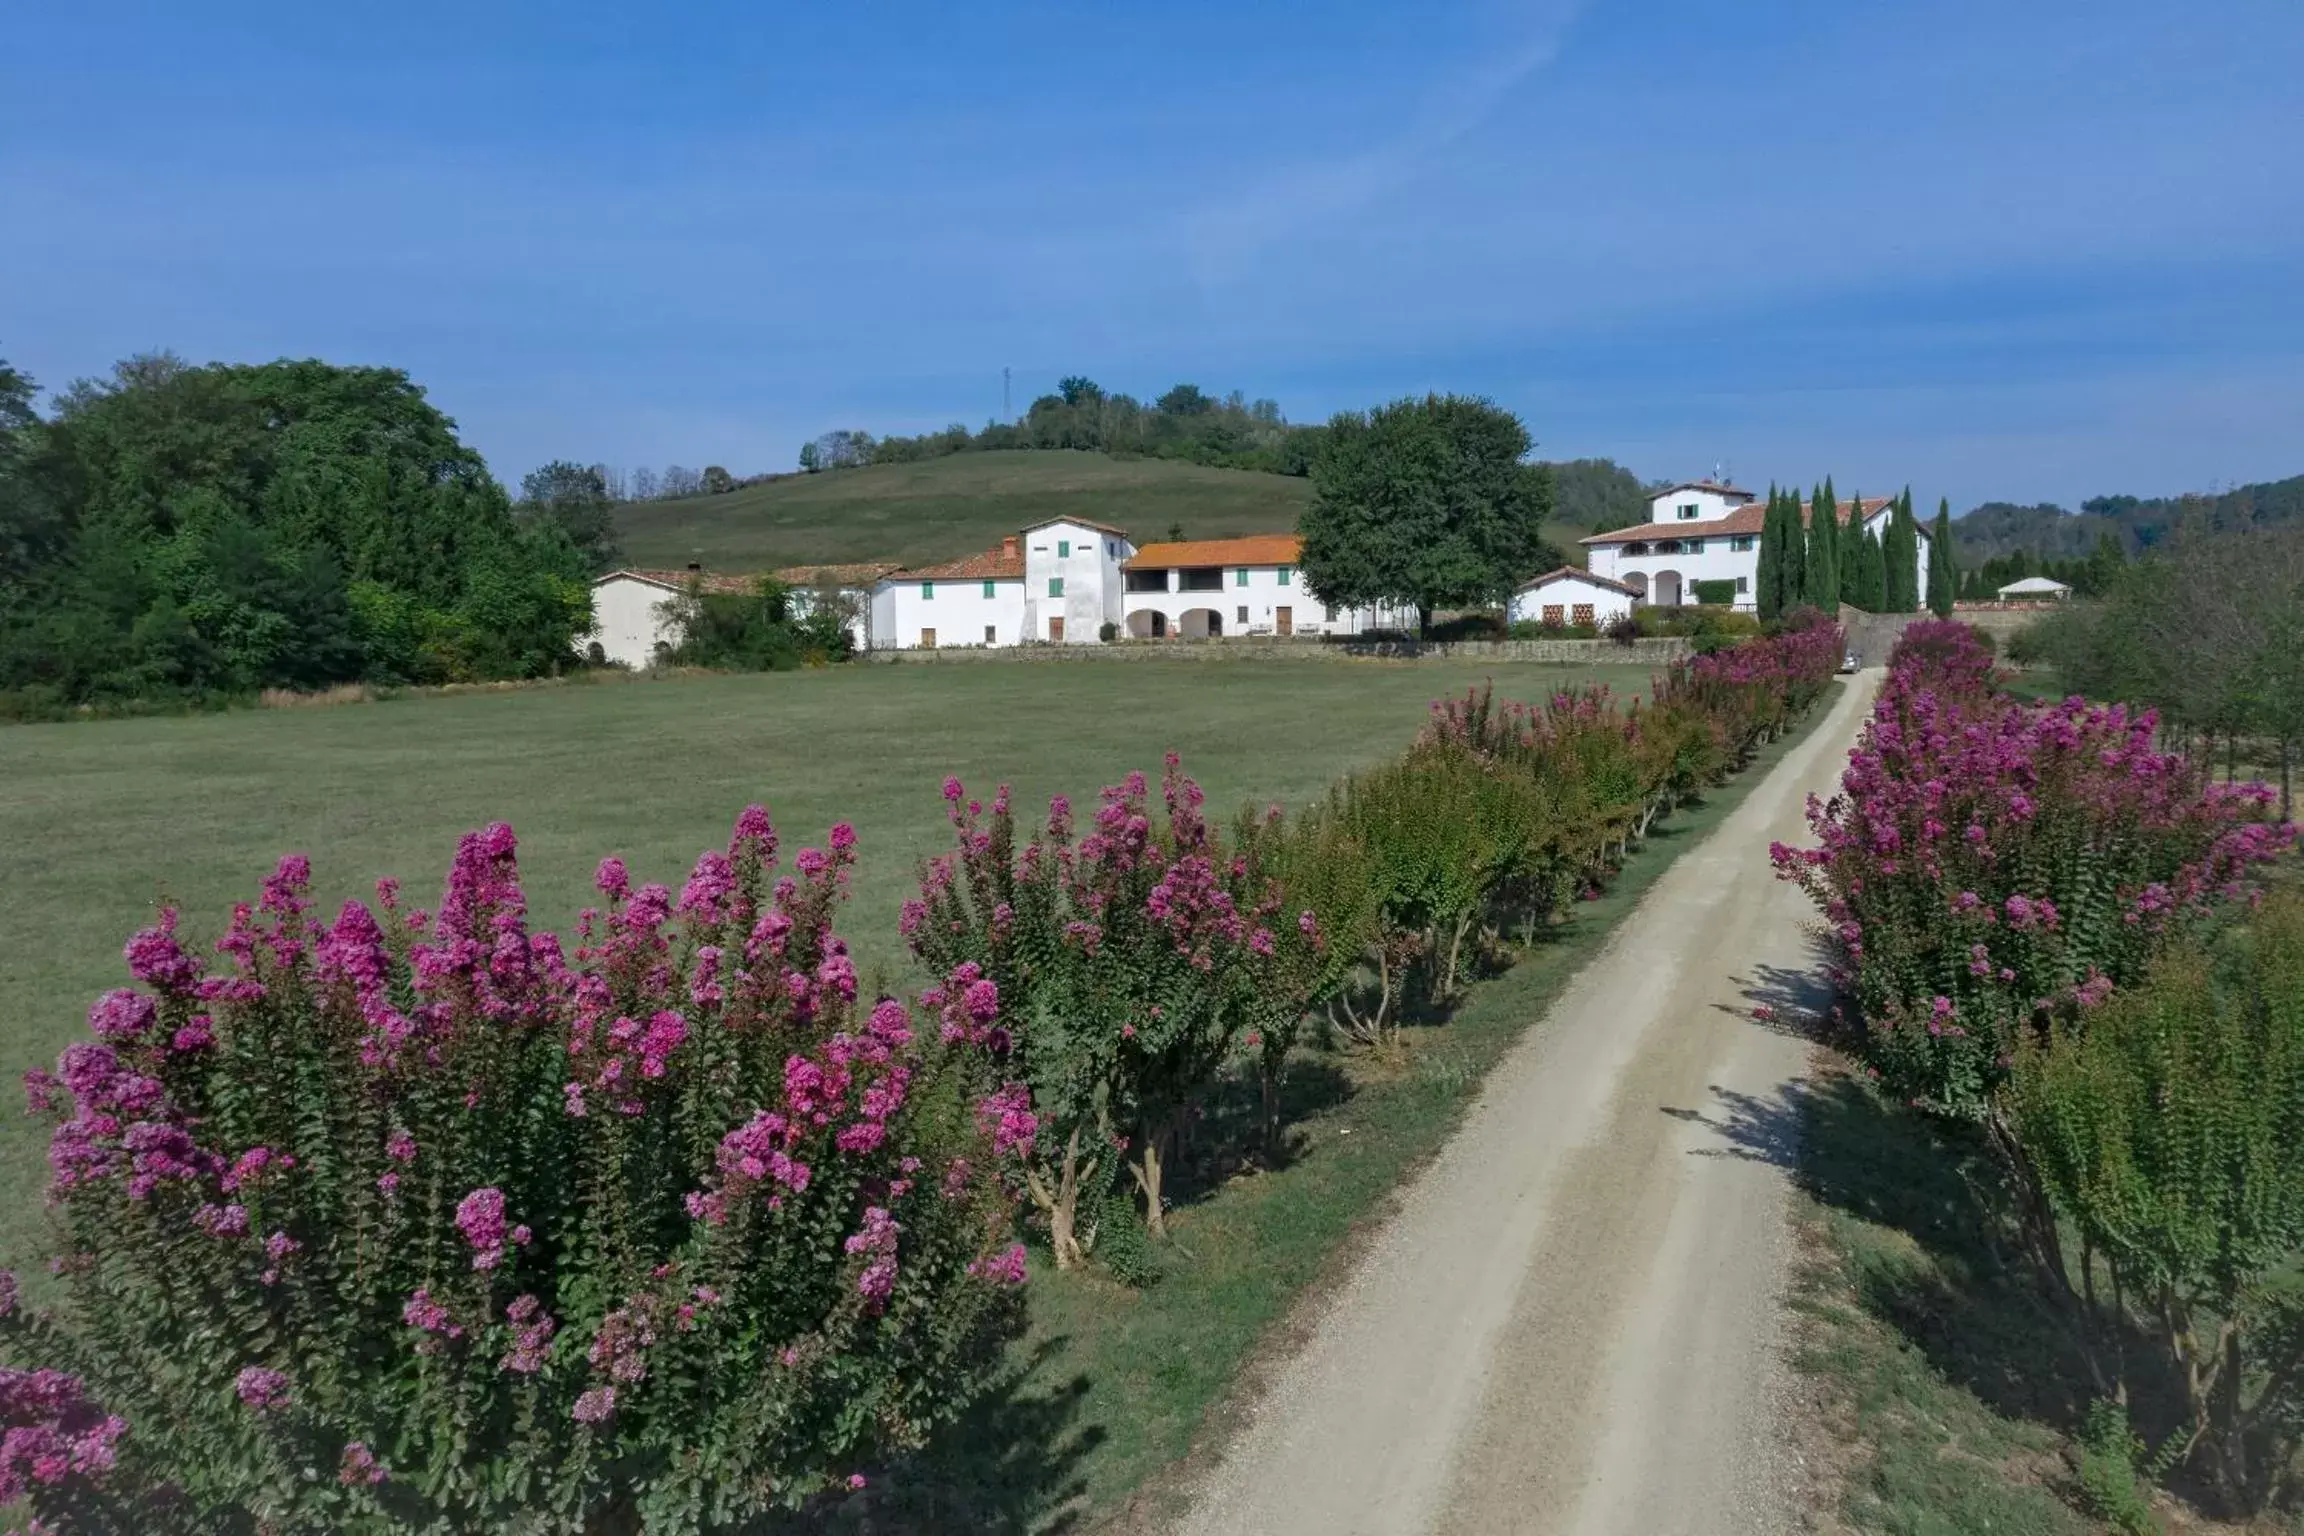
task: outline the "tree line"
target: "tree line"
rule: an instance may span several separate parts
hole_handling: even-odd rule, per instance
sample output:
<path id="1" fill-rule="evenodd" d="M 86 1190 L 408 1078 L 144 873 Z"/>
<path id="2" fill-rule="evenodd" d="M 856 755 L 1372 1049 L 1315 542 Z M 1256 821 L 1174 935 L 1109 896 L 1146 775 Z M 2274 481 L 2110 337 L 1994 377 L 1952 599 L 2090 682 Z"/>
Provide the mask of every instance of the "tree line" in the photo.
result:
<path id="1" fill-rule="evenodd" d="M 405 372 L 308 360 L 196 366 L 167 353 L 129 358 L 101 379 L 74 382 L 41 412 L 34 380 L 0 362 L 0 717 L 40 717 L 83 707 L 218 700 L 270 688 L 315 688 L 343 682 L 413 683 L 545 675 L 566 666 L 590 617 L 589 577 L 614 544 L 600 507 L 539 481 L 548 494 L 515 502 Z"/>
<path id="2" fill-rule="evenodd" d="M 964 452 L 1027 449 L 1070 449 L 1103 452 L 1114 456 L 1167 458 L 1208 466 L 1303 476 L 1308 474 L 1326 429 L 1289 423 L 1272 399 L 1248 400 L 1240 390 L 1217 398 L 1191 383 L 1177 384 L 1150 402 L 1111 392 L 1081 374 L 1061 379 L 1056 392 L 1035 398 L 1021 419 L 1011 423 L 992 421 L 976 432 L 957 422 L 935 433 L 878 438 L 857 429 L 829 432 L 802 445 L 799 456 L 801 470 L 812 473 L 925 460 Z"/>
<path id="3" fill-rule="evenodd" d="M 1842 603 L 1873 613 L 1915 613 L 1925 606 L 1943 617 L 1952 611 L 1957 581 L 1948 504 L 1941 502 L 1929 536 L 1932 550 L 1924 591 L 1920 585 L 1920 534 L 1909 487 L 1892 500 L 1885 530 L 1866 528 L 1858 496 L 1856 516 L 1844 524 L 1837 515 L 1839 502 L 1830 476 L 1812 491 L 1805 510 L 1798 490 L 1769 487 L 1754 582 L 1754 603 L 1763 621 L 1773 621 L 1805 605 L 1833 614 Z"/>
<path id="4" fill-rule="evenodd" d="M 2197 523 L 2216 533 L 2304 522 L 2304 474 L 2273 482 L 2248 483 L 2214 494 L 2140 498 L 2132 495 L 2108 495 L 2085 499 L 2077 513 L 2053 503 L 2024 505 L 1995 501 L 1977 506 L 1957 521 L 1965 565 L 1972 566 L 2025 551 L 2040 560 L 2076 561 L 2090 556 L 2107 536 L 2130 558 L 2169 540 L 2187 523 Z"/>

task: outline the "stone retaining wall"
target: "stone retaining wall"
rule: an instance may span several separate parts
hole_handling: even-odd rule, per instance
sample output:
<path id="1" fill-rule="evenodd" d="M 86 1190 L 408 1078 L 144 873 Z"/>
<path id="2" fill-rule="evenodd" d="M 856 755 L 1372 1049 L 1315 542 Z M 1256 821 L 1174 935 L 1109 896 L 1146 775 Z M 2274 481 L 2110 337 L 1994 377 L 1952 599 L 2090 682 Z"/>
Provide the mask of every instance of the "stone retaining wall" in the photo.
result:
<path id="1" fill-rule="evenodd" d="M 1485 659 L 1586 665 L 1617 664 L 1660 666 L 1689 653 L 1688 641 L 1675 637 L 1644 637 L 1627 646 L 1604 640 L 1559 639 L 1439 642 L 1396 640 L 1345 641 L 1250 639 L 1195 641 L 1127 641 L 1096 645 L 1042 644 L 1002 647 L 953 647 L 876 650 L 858 656 L 863 662 L 914 664 L 1154 661 L 1289 661 Z"/>

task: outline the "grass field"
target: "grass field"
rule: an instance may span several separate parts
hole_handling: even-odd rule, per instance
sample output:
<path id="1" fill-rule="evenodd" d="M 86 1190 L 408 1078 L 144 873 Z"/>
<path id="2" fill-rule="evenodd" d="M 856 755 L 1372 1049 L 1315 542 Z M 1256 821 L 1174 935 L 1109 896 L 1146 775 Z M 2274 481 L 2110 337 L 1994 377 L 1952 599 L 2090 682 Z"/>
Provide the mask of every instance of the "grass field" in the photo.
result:
<path id="1" fill-rule="evenodd" d="M 630 565 L 673 569 L 692 561 L 730 573 L 810 563 L 882 560 L 921 565 L 990 548 L 1003 535 L 1056 516 L 1079 516 L 1125 529 L 1140 544 L 1164 538 L 1176 523 L 1193 539 L 1292 530 L 1312 491 L 1306 478 L 1210 468 L 1157 459 L 1119 460 L 1086 451 L 1019 450 L 967 453 L 922 462 L 792 477 L 718 496 L 628 504 L 619 511 L 619 533 Z"/>
<path id="2" fill-rule="evenodd" d="M 1345 770 L 1396 750 L 1420 727 L 1429 699 L 1493 676 L 1500 690 L 1535 697 L 1575 675 L 1600 677 L 1629 694 L 1648 682 L 1640 669 L 1341 661 L 1331 664 L 1170 663 L 856 667 L 825 672 L 667 679 L 488 694 L 413 697 L 370 705 L 0 728 L 0 1067 L 12 1075 L 53 1060 L 100 989 L 122 982 L 118 948 L 164 895 L 181 903 L 192 928 L 211 934 L 285 851 L 312 853 L 321 896 L 331 904 L 390 872 L 427 900 L 437 890 L 458 833 L 501 817 L 516 826 L 534 920 L 564 928 L 584 901 L 597 859 L 618 852 L 644 877 L 678 884 L 701 847 L 720 844 L 744 803 L 764 800 L 793 850 L 844 818 L 859 827 L 862 858 L 846 932 L 867 975 L 910 982 L 895 923 L 918 860 L 947 846 L 939 784 L 951 772 L 983 792 L 1007 779 L 1027 806 L 1055 792 L 1088 793 L 1175 748 L 1218 806 L 1301 800 Z M 28 1121 L 0 1114 L 0 1255 L 21 1261 L 38 1229 L 39 1142 Z"/>

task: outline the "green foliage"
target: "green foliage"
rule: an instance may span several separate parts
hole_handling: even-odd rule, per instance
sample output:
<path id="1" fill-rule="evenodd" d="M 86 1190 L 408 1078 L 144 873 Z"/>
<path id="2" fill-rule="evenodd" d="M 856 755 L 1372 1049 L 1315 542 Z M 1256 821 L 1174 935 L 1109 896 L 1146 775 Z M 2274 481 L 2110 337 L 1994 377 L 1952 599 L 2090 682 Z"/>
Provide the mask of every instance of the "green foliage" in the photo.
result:
<path id="1" fill-rule="evenodd" d="M 523 476 L 521 497 L 515 511 L 528 521 L 547 520 L 557 525 L 583 557 L 590 573 L 597 574 L 613 568 L 623 559 L 616 537 L 612 502 L 604 470 L 559 459 Z"/>
<path id="2" fill-rule="evenodd" d="M 2084 1496 L 2094 1512 L 2120 1536 L 2159 1536 L 2162 1527 L 2154 1516 L 2138 1464 L 2147 1460 L 2147 1446 L 2131 1429 L 2125 1409 L 2114 1400 L 2100 1399 L 2091 1404 L 2079 1437 L 2078 1476 Z"/>
<path id="3" fill-rule="evenodd" d="M 1885 579 L 1882 612 L 1909 613 L 1919 611 L 1921 596 L 1918 585 L 1919 536 L 1912 510 L 1910 492 L 1908 488 L 1893 502 L 1889 523 L 1881 540 Z"/>
<path id="4" fill-rule="evenodd" d="M 1786 609 L 1785 592 L 1787 537 L 1785 526 L 1783 494 L 1772 482 L 1766 500 L 1763 527 L 1758 548 L 1754 592 L 1756 609 L 1763 622 L 1776 622 Z"/>
<path id="5" fill-rule="evenodd" d="M 1868 528 L 1863 531 L 1860 540 L 1850 540 L 1857 550 L 1856 564 L 1857 584 L 1846 596 L 1852 605 L 1869 612 L 1885 612 L 1886 598 L 1886 562 L 1884 549 L 1877 531 Z"/>
<path id="6" fill-rule="evenodd" d="M 1939 511 L 1932 526 L 1929 544 L 1929 569 L 1927 606 L 1939 619 L 1949 619 L 1954 609 L 1958 579 L 1957 559 L 1947 500 L 1940 499 Z M 2112 552 L 2114 560 L 2118 558 L 2116 545 Z"/>
<path id="7" fill-rule="evenodd" d="M 1174 386 L 1149 405 L 1127 394 L 1111 394 L 1083 375 L 1062 378 L 1056 392 L 1034 400 L 1019 423 L 990 423 L 974 434 L 957 422 L 937 433 L 872 440 L 862 433 L 841 434 L 844 444 L 818 439 L 814 461 L 803 458 L 802 469 L 910 463 L 958 453 L 1012 449 L 1085 450 L 1121 456 L 1172 459 L 1207 466 L 1302 476 L 1308 473 L 1325 429 L 1288 424 L 1274 400 L 1249 401 L 1237 390 L 1219 399 L 1188 383 Z"/>
<path id="8" fill-rule="evenodd" d="M 65 1370 L 125 1426 L 116 1466 L 84 1464 L 30 1487 L 32 1511 L 67 1528 L 99 1531 L 736 1530 L 844 1482 L 857 1466 L 917 1445 L 983 1387 L 1018 1322 L 1024 1251 L 1011 1241 L 1013 1139 L 978 1091 L 990 1068 L 982 1040 L 946 1036 L 894 999 L 859 1007 L 855 969 L 831 924 L 855 856 L 845 824 L 775 877 L 775 831 L 753 806 L 726 848 L 703 854 L 679 899 L 605 860 L 577 942 L 529 931 L 508 825 L 464 838 L 436 912 L 402 909 L 391 881 L 328 923 L 312 914 L 305 859 L 287 858 L 222 936 L 220 975 L 179 942 L 174 911 L 127 944 L 131 989 L 100 998 L 86 1040 L 29 1085 L 50 1120 L 62 1304 L 34 1312 L 0 1286 L 0 1337 L 10 1364 Z"/>
<path id="9" fill-rule="evenodd" d="M 307 361 L 195 368 L 167 355 L 125 361 L 108 381 L 75 383 L 46 421 L 29 420 L 23 391 L 8 392 L 7 452 L 0 455 L 0 693 L 67 706 L 159 698 L 190 699 L 362 679 L 400 681 L 543 675 L 569 664 L 573 636 L 589 619 L 586 557 L 556 516 L 518 517 L 480 460 L 401 372 Z"/>
<path id="10" fill-rule="evenodd" d="M 1415 606 L 1422 626 L 1436 607 L 1501 604 L 1517 583 L 1537 569 L 1546 552 L 1540 529 L 1551 505 L 1551 480 L 1542 467 L 1522 463 L 1531 441 L 1518 419 L 1483 399 L 1435 395 L 1335 417 L 1313 472 L 1315 498 L 1300 520 L 1306 585 L 1323 601 L 1343 606 Z"/>
<path id="11" fill-rule="evenodd" d="M 1840 576 L 1842 561 L 1839 545 L 1843 530 L 1837 512 L 1836 492 L 1828 476 L 1823 492 L 1823 499 L 1812 508 L 1808 528 L 1807 556 L 1804 571 L 1806 585 L 1803 596 L 1806 602 L 1827 614 L 1836 614 L 1842 598 Z M 1861 499 L 1859 494 L 1855 499 L 1860 513 Z"/>
<path id="12" fill-rule="evenodd" d="M 2236 1509 L 2258 1508 L 2288 1465 L 2304 1416 L 2304 1340 L 2293 1327 L 2302 1304 L 2293 1282 L 2304 1253 L 2304 900 L 2292 894 L 2271 898 L 2213 959 L 2192 945 L 2171 946 L 2142 984 L 2021 1050 L 2004 1096 L 2009 1121 L 2051 1199 L 2106 1264 L 2188 1388 L 2196 1449 Z"/>
<path id="13" fill-rule="evenodd" d="M 854 601 L 835 588 L 797 593 L 768 577 L 761 577 L 752 591 L 741 593 L 709 592 L 697 578 L 666 605 L 673 630 L 682 637 L 669 656 L 675 664 L 752 671 L 777 671 L 845 659 L 852 651 L 851 621 Z"/>
<path id="14" fill-rule="evenodd" d="M 1734 603 L 1737 594 L 1735 581 L 1730 578 L 1698 580 L 1691 583 L 1691 591 L 1697 604 L 1704 605 L 1726 606 Z"/>
<path id="15" fill-rule="evenodd" d="M 2083 565 L 2108 539 L 2120 559 L 2169 545 L 2188 528 L 2207 535 L 2273 529 L 2304 521 L 2304 474 L 2283 480 L 2242 485 L 2221 493 L 2142 498 L 2123 495 L 2101 496 L 2084 500 L 2078 513 L 2053 504 L 2026 506 L 1990 501 L 1962 515 L 1955 524 L 1963 565 L 1974 566 L 2022 555 L 2035 564 L 2034 573 L 2057 574 L 2050 566 Z"/>
<path id="16" fill-rule="evenodd" d="M 1599 533 L 1644 523 L 1649 517 L 1648 493 L 1634 474 L 1611 460 L 1602 458 L 1552 462 L 1549 466 L 1554 484 L 1553 517 L 1564 526 Z"/>

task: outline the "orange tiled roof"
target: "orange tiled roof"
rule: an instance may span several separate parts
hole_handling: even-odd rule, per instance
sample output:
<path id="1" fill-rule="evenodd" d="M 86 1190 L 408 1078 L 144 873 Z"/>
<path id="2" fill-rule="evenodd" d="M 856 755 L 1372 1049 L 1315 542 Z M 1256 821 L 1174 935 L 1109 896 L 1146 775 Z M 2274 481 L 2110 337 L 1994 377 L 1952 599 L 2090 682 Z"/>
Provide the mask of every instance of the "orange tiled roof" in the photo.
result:
<path id="1" fill-rule="evenodd" d="M 1026 573 L 1024 556 L 1014 540 L 1008 540 L 999 548 L 933 566 L 905 569 L 891 573 L 888 579 L 904 581 L 933 580 L 1022 579 Z"/>
<path id="2" fill-rule="evenodd" d="M 1123 564 L 1123 570 L 1160 570 L 1197 567 L 1294 566 L 1300 562 L 1302 539 L 1296 534 L 1263 534 L 1226 539 L 1154 543 L 1145 546 Z"/>
<path id="3" fill-rule="evenodd" d="M 1763 530 L 1766 517 L 1766 504 L 1757 502 L 1733 509 L 1725 518 L 1684 522 L 1646 522 L 1584 538 L 1579 541 L 1583 545 L 1616 544 L 1674 538 L 1758 534 Z M 1889 506 L 1892 498 L 1872 497 L 1861 500 L 1862 517 L 1867 520 Z M 1858 503 L 1844 501 L 1838 504 L 1839 520 L 1844 524 L 1851 522 Z M 1800 513 L 1804 527 L 1811 517 L 1811 508 L 1803 502 Z"/>
<path id="4" fill-rule="evenodd" d="M 1574 566 L 1564 566 L 1547 573 L 1530 579 L 1520 584 L 1517 590 L 1523 592 L 1532 590 L 1564 578 L 1572 578 L 1596 586 L 1638 596 L 1642 595 L 1639 590 L 1619 581 Z"/>
<path id="5" fill-rule="evenodd" d="M 691 582 L 699 584 L 704 591 L 717 594 L 742 594 L 752 592 L 758 580 L 757 575 L 717 573 L 698 570 L 668 570 L 627 568 L 607 573 L 593 580 L 595 586 L 620 578 L 634 579 L 676 591 L 684 591 Z"/>
<path id="6" fill-rule="evenodd" d="M 890 562 L 856 563 L 792 566 L 773 572 L 775 579 L 786 586 L 813 587 L 827 581 L 841 587 L 868 587 L 899 569 L 897 564 Z"/>

